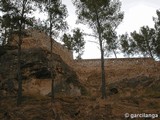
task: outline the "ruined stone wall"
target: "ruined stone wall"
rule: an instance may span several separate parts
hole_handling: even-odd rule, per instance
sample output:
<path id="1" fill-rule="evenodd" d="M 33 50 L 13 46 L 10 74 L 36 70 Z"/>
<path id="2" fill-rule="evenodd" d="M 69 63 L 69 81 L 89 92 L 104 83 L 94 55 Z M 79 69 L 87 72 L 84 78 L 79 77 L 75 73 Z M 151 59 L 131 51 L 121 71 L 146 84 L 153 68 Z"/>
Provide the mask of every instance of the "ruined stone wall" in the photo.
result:
<path id="1" fill-rule="evenodd" d="M 31 48 L 35 48 L 40 47 L 46 50 L 50 51 L 50 40 L 48 36 L 43 32 L 36 30 L 25 30 L 27 31 L 26 34 L 28 35 L 23 38 L 22 48 L 26 48 L 24 49 Z M 54 40 L 53 41 L 53 53 L 60 55 L 63 60 L 68 64 L 72 64 L 73 62 L 73 55 L 72 51 L 69 50 L 63 46 L 59 43 Z M 11 44 L 12 44 L 16 45 L 17 43 L 16 41 L 18 40 L 18 36 L 16 35 L 15 34 L 14 39 Z"/>
<path id="2" fill-rule="evenodd" d="M 73 60 L 73 52 L 69 50 L 63 46 L 59 43 L 54 40 L 53 41 L 53 52 L 56 54 L 60 55 L 61 57 L 66 63 L 74 68 L 78 67 L 82 67 L 90 69 L 96 68 L 97 66 L 97 68 L 101 66 L 101 60 L 99 59 L 91 59 L 77 60 Z M 23 38 L 22 48 L 33 48 L 40 47 L 49 51 L 50 51 L 50 40 L 48 36 L 43 32 L 35 30 L 27 30 L 27 36 Z M 155 61 L 153 59 L 149 58 L 120 58 L 116 59 L 105 59 L 104 62 L 105 66 L 111 66 L 116 67 L 120 65 L 122 66 L 131 65 L 142 65 L 151 64 Z M 18 36 L 15 36 L 13 41 L 12 44 L 17 44 Z"/>
<path id="3" fill-rule="evenodd" d="M 125 65 L 136 65 L 134 64 L 139 65 L 137 64 L 142 65 L 150 64 L 154 63 L 154 60 L 151 58 L 119 58 L 115 59 L 105 59 L 104 61 L 104 65 L 107 66 L 117 66 L 122 65 L 120 66 Z M 75 60 L 75 64 L 80 67 L 80 66 L 83 67 L 100 67 L 101 65 L 101 60 L 99 59 L 86 59 L 82 60 Z"/>
<path id="4" fill-rule="evenodd" d="M 106 79 L 108 83 L 114 82 L 120 80 L 122 80 L 128 78 L 128 79 L 133 78 L 139 76 L 146 76 L 150 77 L 154 76 L 158 76 L 160 75 L 156 73 L 159 71 L 160 71 L 159 68 L 160 68 L 160 64 L 152 59 L 150 58 L 120 58 L 116 59 L 106 59 L 104 60 L 105 70 Z M 101 60 L 99 59 L 89 59 L 85 60 L 77 60 L 75 61 L 76 67 L 74 67 L 81 81 L 87 82 L 92 81 L 91 84 L 101 80 Z"/>

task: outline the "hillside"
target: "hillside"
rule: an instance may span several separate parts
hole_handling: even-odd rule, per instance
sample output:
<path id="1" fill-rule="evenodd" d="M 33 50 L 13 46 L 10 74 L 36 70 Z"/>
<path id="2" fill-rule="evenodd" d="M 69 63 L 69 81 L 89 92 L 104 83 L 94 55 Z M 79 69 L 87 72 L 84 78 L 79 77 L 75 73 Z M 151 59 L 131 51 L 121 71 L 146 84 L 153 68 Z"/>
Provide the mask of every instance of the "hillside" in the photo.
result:
<path id="1" fill-rule="evenodd" d="M 106 82 L 108 84 L 109 84 L 122 81 L 125 80 L 131 80 L 138 77 L 142 77 L 146 76 L 148 78 L 152 78 L 159 79 L 160 75 L 160 63 L 149 58 L 125 58 L 121 59 L 113 59 L 105 60 L 106 64 L 105 62 Z M 77 65 L 77 66 L 75 69 L 76 72 L 79 77 L 81 82 L 84 83 L 91 93 L 93 93 L 95 92 L 95 94 L 100 94 L 96 92 L 98 88 L 100 91 L 101 83 L 101 73 L 100 60 L 83 60 L 81 61 L 76 61 Z M 95 90 L 95 88 L 97 88 L 96 91 Z"/>
<path id="2" fill-rule="evenodd" d="M 21 64 L 23 80 L 23 100 L 22 105 L 18 107 L 16 106 L 17 86 L 17 75 L 16 71 L 17 63 L 17 49 L 15 41 L 16 37 L 15 35 L 13 42 L 8 46 L 0 47 L 0 119 L 5 120 L 122 120 L 126 119 L 129 120 L 132 118 L 125 118 L 125 113 L 134 114 L 140 114 L 144 113 L 148 114 L 152 114 L 152 117 L 144 118 L 136 118 L 136 120 L 143 120 L 155 118 L 155 120 L 159 120 L 154 114 L 160 114 L 160 63 L 149 59 L 129 59 L 105 60 L 107 61 L 105 65 L 106 74 L 107 100 L 101 100 L 101 73 L 99 63 L 92 59 L 90 65 L 88 61 L 74 61 L 69 51 L 62 47 L 59 43 L 55 42 L 53 57 L 53 61 L 49 61 L 50 56 L 49 47 L 48 49 L 49 39 L 45 34 L 38 31 L 28 32 L 25 37 L 22 46 L 22 57 Z M 51 103 L 50 95 L 51 87 L 51 83 L 50 64 L 53 64 L 54 68 L 54 74 L 56 83 L 55 88 L 56 94 L 54 103 Z"/>

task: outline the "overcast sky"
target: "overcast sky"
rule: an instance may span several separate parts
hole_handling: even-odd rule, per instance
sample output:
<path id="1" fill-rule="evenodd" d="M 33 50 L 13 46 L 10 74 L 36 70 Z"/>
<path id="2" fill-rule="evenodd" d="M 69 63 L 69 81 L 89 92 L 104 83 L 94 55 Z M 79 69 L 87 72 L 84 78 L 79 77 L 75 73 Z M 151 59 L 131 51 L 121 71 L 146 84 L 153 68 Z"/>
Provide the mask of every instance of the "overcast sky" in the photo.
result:
<path id="1" fill-rule="evenodd" d="M 156 14 L 156 10 L 160 9 L 160 0 L 119 0 L 122 2 L 122 6 L 121 10 L 124 11 L 124 18 L 122 22 L 119 26 L 117 30 L 118 34 L 122 34 L 126 32 L 128 32 L 129 33 L 134 31 L 134 30 L 138 31 L 140 27 L 145 26 L 143 25 L 148 25 L 149 27 L 153 27 L 154 23 L 152 17 L 153 19 L 153 16 L 157 17 Z M 77 19 L 77 17 L 75 13 L 75 8 L 72 3 L 72 0 L 62 0 L 63 4 L 65 4 L 67 7 L 69 15 L 67 19 L 70 29 L 75 29 L 73 28 L 79 27 L 84 30 L 85 33 L 92 33 L 92 30 L 88 29 L 88 27 L 84 25 L 79 25 L 75 24 Z M 96 41 L 94 38 L 85 36 L 85 40 L 86 42 L 85 47 L 85 51 L 83 56 L 82 57 L 83 59 L 87 59 L 100 58 L 100 50 L 98 49 L 99 45 L 88 41 Z M 38 14 L 37 16 L 41 18 L 43 17 L 44 19 L 44 15 L 37 13 Z M 120 57 L 124 57 L 121 55 L 117 56 Z"/>
<path id="2" fill-rule="evenodd" d="M 160 8 L 160 0 L 121 0 L 122 2 L 122 11 L 124 11 L 124 13 L 125 11 L 124 18 L 123 22 L 119 25 L 119 29 L 117 30 L 119 34 L 121 34 L 127 32 L 131 32 L 135 30 L 139 30 L 140 27 L 144 25 L 150 25 L 148 26 L 153 27 L 154 23 L 152 18 L 154 17 L 152 16 L 156 16 L 156 10 Z"/>
<path id="3" fill-rule="evenodd" d="M 122 6 L 121 10 L 124 11 L 124 17 L 123 21 L 119 26 L 117 30 L 118 34 L 122 34 L 126 32 L 128 32 L 129 33 L 134 31 L 134 30 L 138 31 L 140 27 L 144 25 L 148 25 L 149 27 L 153 27 L 154 23 L 152 17 L 153 19 L 153 16 L 157 17 L 156 14 L 156 10 L 159 9 L 160 9 L 160 0 L 121 0 L 122 4 Z M 84 55 L 81 57 L 84 59 L 100 58 L 100 53 L 97 44 L 89 42 L 86 42 Z M 77 24 L 76 26 L 75 22 L 77 18 L 75 14 L 75 8 L 72 3 L 71 0 L 62 0 L 64 5 L 66 3 L 69 14 L 69 16 L 67 19 L 69 25 L 71 29 L 72 29 L 78 26 Z M 87 26 L 81 25 L 79 25 L 85 32 L 91 33 L 92 31 L 87 28 Z M 85 37 L 85 40 L 88 41 L 92 41 L 95 39 L 90 37 Z M 119 57 L 122 57 L 122 55 L 119 55 Z"/>

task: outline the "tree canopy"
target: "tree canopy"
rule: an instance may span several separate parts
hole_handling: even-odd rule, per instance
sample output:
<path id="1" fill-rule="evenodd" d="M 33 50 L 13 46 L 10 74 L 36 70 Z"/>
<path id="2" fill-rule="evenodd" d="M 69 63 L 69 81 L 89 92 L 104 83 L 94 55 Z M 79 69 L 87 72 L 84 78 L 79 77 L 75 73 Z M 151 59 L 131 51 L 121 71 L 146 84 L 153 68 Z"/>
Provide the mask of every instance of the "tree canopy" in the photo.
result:
<path id="1" fill-rule="evenodd" d="M 140 55 L 146 57 L 150 57 L 154 59 L 159 59 L 160 57 L 160 11 L 158 10 L 156 11 L 157 17 L 153 17 L 154 24 L 154 28 L 150 28 L 149 26 L 142 26 L 139 31 L 140 32 L 135 31 L 131 32 L 130 35 L 126 33 L 127 34 L 122 34 L 119 39 L 121 47 L 121 51 L 126 55 L 130 56 L 129 55 L 133 56 L 136 55 Z"/>
<path id="2" fill-rule="evenodd" d="M 105 38 L 106 38 L 110 36 L 107 36 L 112 34 L 105 34 L 111 31 L 113 31 L 115 30 L 122 20 L 123 18 L 123 14 L 120 10 L 121 6 L 121 2 L 120 4 L 119 0 L 97 0 L 99 1 L 91 0 L 73 0 L 73 3 L 76 7 L 76 13 L 78 16 L 78 21 L 76 22 L 81 23 L 87 25 L 92 29 L 95 36 L 97 36 L 100 48 L 101 56 L 101 65 L 102 75 L 101 73 L 102 79 L 102 98 L 106 99 L 106 87 L 105 78 L 104 59 L 104 53 L 106 42 L 105 43 Z M 104 35 L 105 37 L 104 39 Z M 111 29 L 108 29 L 109 28 Z"/>
<path id="3" fill-rule="evenodd" d="M 32 17 L 29 17 L 29 16 L 34 10 L 33 5 L 34 5 L 32 0 L 25 0 L 21 1 L 17 0 L 2 0 L 0 3 L 0 11 L 2 12 L 2 16 L 0 20 L 1 22 L 2 40 L 3 38 L 2 42 L 3 41 L 2 45 L 3 45 L 7 44 L 10 40 L 10 38 L 13 32 L 18 32 L 20 24 L 22 24 L 22 26 L 24 30 L 27 26 L 31 26 L 33 25 L 32 21 Z"/>
<path id="4" fill-rule="evenodd" d="M 71 31 L 73 31 L 73 35 L 71 36 L 70 34 L 66 34 L 66 33 L 63 35 L 62 40 L 64 44 L 64 46 L 68 48 L 70 50 L 76 51 L 74 52 L 77 53 L 76 59 L 82 59 L 81 56 L 83 55 L 85 43 L 83 35 L 83 32 L 78 28 L 75 29 Z"/>

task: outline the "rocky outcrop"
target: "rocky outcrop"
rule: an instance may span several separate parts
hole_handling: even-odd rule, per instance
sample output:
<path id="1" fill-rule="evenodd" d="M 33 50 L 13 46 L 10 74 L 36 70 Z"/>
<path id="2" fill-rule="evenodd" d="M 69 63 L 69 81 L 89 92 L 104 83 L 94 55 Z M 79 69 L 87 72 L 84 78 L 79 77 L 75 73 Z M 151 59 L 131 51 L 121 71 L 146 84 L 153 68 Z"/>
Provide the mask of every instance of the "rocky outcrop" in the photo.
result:
<path id="1" fill-rule="evenodd" d="M 22 48 L 24 49 L 37 48 L 41 48 L 45 50 L 50 51 L 51 47 L 50 49 L 51 45 L 49 36 L 45 33 L 41 31 L 30 29 L 27 30 L 25 30 L 25 34 L 23 38 L 22 44 Z M 53 52 L 54 53 L 60 56 L 64 62 L 71 66 L 72 66 L 73 60 L 73 55 L 72 51 L 69 50 L 61 44 L 53 39 L 52 38 L 53 44 L 53 48 L 52 46 Z M 14 34 L 12 38 L 14 38 L 10 42 L 9 44 L 12 46 L 17 46 L 18 35 Z"/>
<path id="2" fill-rule="evenodd" d="M 54 53 L 53 53 L 52 57 L 53 55 L 52 61 L 50 61 L 50 52 L 41 48 L 32 48 L 28 49 L 22 49 L 21 64 L 22 75 L 23 85 L 23 93 L 35 95 L 35 94 L 42 95 L 46 95 L 50 94 L 51 90 L 51 71 L 50 67 L 51 63 L 53 67 L 53 74 L 55 82 L 55 92 L 58 93 L 62 93 L 66 95 L 73 95 L 73 92 L 69 92 L 74 90 L 72 89 L 74 88 L 78 89 L 79 93 L 74 93 L 74 96 L 78 96 L 81 95 L 81 90 L 84 91 L 84 87 L 82 85 L 78 80 L 78 78 L 75 72 L 64 62 L 60 56 Z M 1 89 L 3 89 L 8 86 L 7 82 L 5 81 L 11 80 L 13 83 L 15 87 L 13 90 L 17 90 L 17 51 L 16 49 L 14 50 L 6 50 L 6 53 L 2 54 L 0 58 L 0 66 L 1 85 Z"/>

